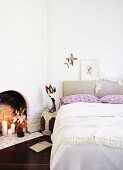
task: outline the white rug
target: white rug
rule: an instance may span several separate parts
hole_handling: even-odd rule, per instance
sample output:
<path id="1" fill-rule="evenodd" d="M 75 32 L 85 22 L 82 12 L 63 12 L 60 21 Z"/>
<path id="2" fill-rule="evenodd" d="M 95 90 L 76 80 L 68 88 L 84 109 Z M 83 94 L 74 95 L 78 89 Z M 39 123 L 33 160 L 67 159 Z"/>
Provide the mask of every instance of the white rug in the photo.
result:
<path id="1" fill-rule="evenodd" d="M 38 137 L 43 136 L 42 133 L 38 132 L 33 132 L 35 133 L 25 133 L 25 136 L 23 137 L 17 137 L 17 134 L 12 134 L 12 137 L 5 136 L 1 136 L 0 139 L 0 150 L 8 147 L 19 143 L 25 142 L 25 141 L 33 139 Z"/>

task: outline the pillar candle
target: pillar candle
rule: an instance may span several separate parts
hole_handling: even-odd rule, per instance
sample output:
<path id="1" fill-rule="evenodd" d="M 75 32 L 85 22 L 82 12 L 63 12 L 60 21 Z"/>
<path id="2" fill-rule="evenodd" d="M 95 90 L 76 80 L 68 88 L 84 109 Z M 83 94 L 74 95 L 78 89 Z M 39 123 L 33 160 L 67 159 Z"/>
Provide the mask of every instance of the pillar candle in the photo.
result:
<path id="1" fill-rule="evenodd" d="M 11 137 L 12 137 L 12 129 L 8 129 L 8 136 Z"/>
<path id="2" fill-rule="evenodd" d="M 11 127 L 12 133 L 15 133 L 15 124 L 13 123 L 12 122 Z"/>
<path id="3" fill-rule="evenodd" d="M 2 121 L 2 134 L 3 136 L 7 136 L 7 121 L 3 120 L 5 121 Z"/>

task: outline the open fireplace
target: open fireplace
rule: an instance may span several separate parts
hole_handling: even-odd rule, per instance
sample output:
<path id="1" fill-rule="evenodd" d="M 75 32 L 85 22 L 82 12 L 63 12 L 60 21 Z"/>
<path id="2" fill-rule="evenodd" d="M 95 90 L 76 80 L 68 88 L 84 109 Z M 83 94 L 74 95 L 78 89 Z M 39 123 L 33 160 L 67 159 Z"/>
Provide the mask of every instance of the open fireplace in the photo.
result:
<path id="1" fill-rule="evenodd" d="M 17 123 L 20 123 L 18 118 L 20 118 L 17 116 L 21 116 L 20 114 L 26 115 L 25 116 L 26 119 L 27 117 L 27 104 L 25 98 L 20 92 L 12 90 L 7 90 L 9 91 L 4 91 L 0 93 L 0 131 L 2 131 L 2 121 L 5 120 L 6 120 L 8 124 L 8 129 L 10 126 L 12 122 L 13 124 L 13 120 L 15 124 L 17 127 Z"/>

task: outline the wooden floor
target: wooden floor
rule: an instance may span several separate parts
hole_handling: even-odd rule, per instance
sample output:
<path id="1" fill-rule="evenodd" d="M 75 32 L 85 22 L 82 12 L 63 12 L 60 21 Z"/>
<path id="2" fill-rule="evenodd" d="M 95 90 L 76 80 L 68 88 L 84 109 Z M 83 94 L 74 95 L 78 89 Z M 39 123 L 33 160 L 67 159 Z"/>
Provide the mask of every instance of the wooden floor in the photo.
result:
<path id="1" fill-rule="evenodd" d="M 41 152 L 37 153 L 30 149 L 29 146 L 33 146 L 32 145 L 37 143 L 38 142 L 46 140 L 47 141 L 51 142 L 50 137 L 46 136 L 44 136 L 24 142 L 20 144 L 15 145 L 4 149 L 0 150 L 0 170 L 49 170 L 50 168 L 50 156 L 51 148 L 49 148 Z"/>

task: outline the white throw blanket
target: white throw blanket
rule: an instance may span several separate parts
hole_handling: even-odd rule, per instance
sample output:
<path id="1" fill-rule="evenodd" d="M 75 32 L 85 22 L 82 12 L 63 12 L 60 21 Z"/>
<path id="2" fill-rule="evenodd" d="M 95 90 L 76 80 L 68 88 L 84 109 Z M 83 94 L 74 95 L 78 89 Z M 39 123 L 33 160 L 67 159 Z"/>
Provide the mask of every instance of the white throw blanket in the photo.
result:
<path id="1" fill-rule="evenodd" d="M 75 103 L 73 104 L 65 105 L 61 107 L 56 118 L 54 129 L 52 136 L 53 145 L 51 155 L 51 162 L 53 158 L 53 157 L 60 145 L 71 144 L 77 145 L 84 144 L 94 144 L 103 145 L 115 148 L 123 148 L 123 105 L 121 104 L 112 104 L 90 103 Z"/>

